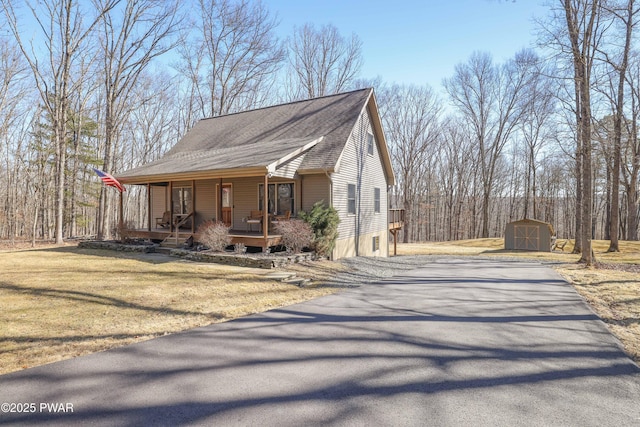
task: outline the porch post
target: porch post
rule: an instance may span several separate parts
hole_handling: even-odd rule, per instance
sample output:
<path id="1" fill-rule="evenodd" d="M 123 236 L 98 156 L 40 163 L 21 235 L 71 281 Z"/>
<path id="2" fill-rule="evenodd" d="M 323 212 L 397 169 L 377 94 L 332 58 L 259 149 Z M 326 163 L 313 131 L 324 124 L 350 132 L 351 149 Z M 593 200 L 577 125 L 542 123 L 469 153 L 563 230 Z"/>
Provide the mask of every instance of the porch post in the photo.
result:
<path id="1" fill-rule="evenodd" d="M 151 192 L 151 185 L 149 182 L 147 185 L 147 194 L 148 222 L 148 231 L 151 232 L 152 209 Z"/>
<path id="2" fill-rule="evenodd" d="M 196 203 L 196 181 L 192 179 L 192 211 L 193 213 L 191 219 L 191 230 L 192 234 L 195 233 L 195 225 L 196 209 L 195 211 Z"/>
<path id="3" fill-rule="evenodd" d="M 217 193 L 217 212 L 216 214 L 217 218 L 216 218 L 218 222 L 222 222 L 223 221 L 222 214 L 222 209 L 223 187 L 223 180 L 221 177 L 219 180 L 219 190 Z"/>
<path id="4" fill-rule="evenodd" d="M 265 174 L 264 180 L 263 197 L 263 213 L 262 211 L 263 219 L 263 236 L 265 240 L 265 245 L 268 237 L 269 214 L 268 209 L 269 204 L 268 197 L 268 174 Z"/>
<path id="5" fill-rule="evenodd" d="M 119 195 L 119 230 L 123 230 L 124 223 L 123 204 L 123 192 L 121 191 Z"/>
<path id="6" fill-rule="evenodd" d="M 173 182 L 169 180 L 169 188 L 168 186 L 169 194 L 169 201 L 170 221 L 169 230 L 171 234 L 173 231 L 174 220 L 173 201 L 172 199 L 173 195 L 173 190 L 172 192 L 173 186 Z"/>

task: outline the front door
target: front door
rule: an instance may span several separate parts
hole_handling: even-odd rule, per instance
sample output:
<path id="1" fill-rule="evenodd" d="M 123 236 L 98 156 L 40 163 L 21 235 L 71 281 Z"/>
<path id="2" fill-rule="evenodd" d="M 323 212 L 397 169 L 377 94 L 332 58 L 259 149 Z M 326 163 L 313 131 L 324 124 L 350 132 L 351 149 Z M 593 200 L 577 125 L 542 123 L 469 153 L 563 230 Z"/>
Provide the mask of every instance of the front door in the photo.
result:
<path id="1" fill-rule="evenodd" d="M 231 184 L 223 184 L 222 189 L 222 222 L 228 227 L 232 227 L 232 211 L 233 203 L 232 192 L 232 188 Z"/>

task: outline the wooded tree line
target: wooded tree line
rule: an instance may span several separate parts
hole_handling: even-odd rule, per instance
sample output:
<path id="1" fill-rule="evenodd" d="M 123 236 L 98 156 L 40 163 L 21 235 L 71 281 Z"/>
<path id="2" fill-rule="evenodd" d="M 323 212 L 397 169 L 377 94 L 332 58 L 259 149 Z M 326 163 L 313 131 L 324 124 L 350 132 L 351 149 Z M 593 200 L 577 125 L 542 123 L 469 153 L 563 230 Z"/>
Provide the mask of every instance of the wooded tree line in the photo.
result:
<path id="1" fill-rule="evenodd" d="M 91 167 L 114 173 L 158 158 L 201 118 L 374 85 L 398 182 L 391 191 L 395 205 L 407 210 L 404 241 L 441 240 L 501 236 L 506 222 L 527 217 L 551 222 L 561 238 L 575 238 L 588 244 L 591 238 L 611 239 L 614 251 L 619 239 L 638 240 L 638 176 L 640 169 L 637 123 L 640 106 L 640 57 L 635 30 L 638 8 L 634 0 L 556 0 L 538 26 L 540 48 L 519 51 L 508 61 L 497 63 L 488 52 L 477 52 L 457 66 L 440 93 L 428 85 L 403 85 L 362 77 L 362 43 L 357 35 L 343 36 L 333 25 L 318 26 L 302 23 L 286 38 L 278 37 L 278 17 L 257 0 L 192 0 L 186 8 L 184 2 L 151 0 L 55 0 L 29 1 L 0 0 L 0 139 L 2 146 L 0 173 L 0 239 L 56 239 L 94 235 L 104 239 L 113 235 L 117 216 L 116 192 L 101 185 Z M 146 217 L 144 189 L 129 188 L 125 195 L 126 217 L 142 226 Z"/>

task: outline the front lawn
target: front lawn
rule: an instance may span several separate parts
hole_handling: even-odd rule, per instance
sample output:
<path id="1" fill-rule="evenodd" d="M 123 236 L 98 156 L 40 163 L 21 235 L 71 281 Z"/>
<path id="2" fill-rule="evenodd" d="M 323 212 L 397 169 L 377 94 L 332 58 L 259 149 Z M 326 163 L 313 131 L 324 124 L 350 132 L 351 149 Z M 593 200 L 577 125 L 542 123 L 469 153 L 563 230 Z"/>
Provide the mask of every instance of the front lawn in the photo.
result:
<path id="1" fill-rule="evenodd" d="M 155 256 L 124 255 L 109 251 L 63 247 L 35 250 L 0 251 L 0 374 L 115 347 L 183 330 L 292 304 L 334 292 L 331 288 L 300 288 L 265 278 L 267 271 L 211 264 L 192 263 Z"/>

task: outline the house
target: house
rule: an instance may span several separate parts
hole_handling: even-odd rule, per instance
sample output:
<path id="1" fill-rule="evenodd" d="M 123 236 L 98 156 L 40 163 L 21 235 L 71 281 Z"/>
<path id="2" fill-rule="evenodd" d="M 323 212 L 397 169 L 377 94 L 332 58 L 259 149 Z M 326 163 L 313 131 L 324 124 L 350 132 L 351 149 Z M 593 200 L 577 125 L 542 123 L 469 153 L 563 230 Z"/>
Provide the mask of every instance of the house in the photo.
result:
<path id="1" fill-rule="evenodd" d="M 550 252 L 555 238 L 555 234 L 552 224 L 534 219 L 528 219 L 524 219 L 508 223 L 505 228 L 505 249 L 510 250 L 516 250 L 539 251 Z"/>
<path id="2" fill-rule="evenodd" d="M 281 238 L 270 224 L 275 216 L 287 214 L 294 218 L 300 210 L 309 211 L 315 202 L 322 201 L 336 209 L 340 215 L 339 235 L 333 255 L 334 259 L 359 255 L 388 256 L 389 229 L 396 231 L 402 225 L 396 217 L 389 226 L 388 190 L 394 183 L 394 175 L 373 89 L 360 90 L 258 109 L 201 120 L 171 149 L 161 159 L 124 172 L 115 177 L 124 185 L 145 185 L 148 190 L 148 228 L 137 232 L 142 237 L 180 241 L 195 235 L 199 225 L 208 220 L 221 220 L 231 228 L 232 242 L 265 249 L 278 244 Z M 167 216 L 174 219 L 167 224 L 160 224 Z"/>

